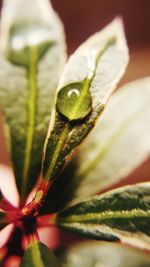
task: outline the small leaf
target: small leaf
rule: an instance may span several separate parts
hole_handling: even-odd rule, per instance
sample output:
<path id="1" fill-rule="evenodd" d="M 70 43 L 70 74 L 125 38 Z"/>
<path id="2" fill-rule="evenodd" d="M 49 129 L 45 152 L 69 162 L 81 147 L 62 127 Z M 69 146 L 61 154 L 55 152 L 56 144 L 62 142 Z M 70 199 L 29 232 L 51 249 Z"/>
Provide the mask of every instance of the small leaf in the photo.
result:
<path id="1" fill-rule="evenodd" d="M 21 267 L 49 267 L 47 266 L 55 267 L 59 267 L 60 265 L 57 260 L 55 256 L 45 245 L 38 241 L 33 241 L 35 242 L 32 242 L 25 253 L 25 254 L 21 263 Z"/>
<path id="2" fill-rule="evenodd" d="M 97 33 L 80 46 L 77 50 L 69 59 L 64 70 L 62 77 L 58 86 L 58 93 L 56 103 L 55 118 L 52 118 L 49 133 L 47 137 L 44 154 L 43 173 L 43 178 L 53 182 L 70 159 L 74 150 L 78 146 L 91 130 L 94 126 L 98 118 L 101 114 L 111 93 L 115 88 L 117 84 L 124 72 L 128 61 L 128 53 L 121 20 L 115 20 L 101 32 Z"/>
<path id="3" fill-rule="evenodd" d="M 150 100 L 150 77 L 146 77 L 128 84 L 124 86 L 112 96 L 105 111 L 102 116 L 100 122 L 91 134 L 80 147 L 75 157 L 65 171 L 61 175 L 60 179 L 56 181 L 50 190 L 48 197 L 41 211 L 44 213 L 54 212 L 64 208 L 67 204 L 71 205 L 83 200 L 99 192 L 109 186 L 124 178 L 128 175 L 149 156 L 150 152 Z M 56 194 L 58 198 L 54 198 Z"/>
<path id="4" fill-rule="evenodd" d="M 80 203 L 59 214 L 56 220 L 57 224 L 62 227 L 80 234 L 91 237 L 97 239 L 103 240 L 114 241 L 120 240 L 136 246 L 143 247 L 147 249 L 150 249 L 150 183 L 143 184 L 139 184 L 132 186 L 128 186 L 108 192 L 99 196 L 94 197 L 86 201 Z"/>
<path id="5" fill-rule="evenodd" d="M 57 15 L 52 8 L 48 0 L 39 1 L 37 0 L 14 0 L 12 1 L 6 1 L 5 6 L 2 10 L 1 27 L 0 65 L 0 96 L 5 122 L 7 136 L 15 175 L 18 188 L 23 200 L 35 184 L 39 175 L 41 167 L 41 162 L 43 146 L 48 126 L 50 111 L 53 101 L 53 97 L 63 65 L 65 61 L 65 53 L 64 34 L 62 25 Z"/>
<path id="6" fill-rule="evenodd" d="M 98 242 L 92 241 L 90 242 L 85 242 L 81 244 L 73 246 L 73 247 L 62 256 L 62 260 L 64 264 L 63 266 L 68 267 L 123 267 L 149 267 L 150 265 L 150 256 L 147 254 L 141 251 L 131 248 L 132 247 L 129 248 L 119 244 L 113 244 L 105 242 Z"/>

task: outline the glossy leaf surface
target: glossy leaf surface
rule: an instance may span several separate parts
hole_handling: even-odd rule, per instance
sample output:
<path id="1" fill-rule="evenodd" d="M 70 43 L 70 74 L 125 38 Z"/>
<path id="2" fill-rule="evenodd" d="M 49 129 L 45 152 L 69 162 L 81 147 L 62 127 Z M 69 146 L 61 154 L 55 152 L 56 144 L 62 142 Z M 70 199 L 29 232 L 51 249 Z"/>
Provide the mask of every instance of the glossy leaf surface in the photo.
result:
<path id="1" fill-rule="evenodd" d="M 5 6 L 2 10 L 1 27 L 0 68 L 0 98 L 4 115 L 5 125 L 14 171 L 19 192 L 24 199 L 36 182 L 41 168 L 41 159 L 44 141 L 46 136 L 51 108 L 52 108 L 53 98 L 61 71 L 65 61 L 65 49 L 63 27 L 57 15 L 53 10 L 48 0 L 38 1 L 40 0 L 14 0 L 12 1 L 4 1 Z"/>
<path id="2" fill-rule="evenodd" d="M 104 113 L 99 123 L 96 128 L 80 147 L 75 157 L 61 176 L 50 190 L 43 212 L 55 211 L 63 208 L 67 204 L 76 203 L 85 199 L 85 198 L 97 193 L 100 191 L 122 179 L 128 175 L 149 156 L 150 152 L 150 100 L 150 76 L 130 83 L 124 86 L 112 96 Z M 55 198 L 56 193 L 58 197 Z"/>
<path id="3" fill-rule="evenodd" d="M 148 249 L 150 249 L 150 196 L 150 183 L 137 184 L 137 185 L 123 187 L 119 189 L 113 190 L 99 196 L 94 197 L 86 201 L 80 203 L 59 214 L 56 220 L 58 225 L 74 232 L 97 239 L 104 240 L 115 241 L 120 240 L 124 242 Z"/>
<path id="4" fill-rule="evenodd" d="M 82 45 L 77 50 L 69 59 L 64 71 L 58 87 L 58 93 L 56 103 L 55 119 L 51 122 L 49 134 L 46 141 L 44 162 L 43 167 L 43 173 L 44 179 L 48 179 L 54 181 L 60 172 L 70 159 L 74 149 L 78 146 L 91 130 L 94 126 L 98 118 L 103 110 L 110 95 L 115 88 L 117 84 L 124 72 L 128 61 L 128 53 L 121 20 L 116 19 L 102 31 L 96 34 L 90 38 Z"/>
<path id="5" fill-rule="evenodd" d="M 54 255 L 45 245 L 38 241 L 34 241 L 28 248 L 25 254 L 21 263 L 21 267 L 49 267 L 47 266 L 56 267 L 60 267 L 60 266 L 57 260 Z"/>
<path id="6" fill-rule="evenodd" d="M 150 256 L 147 254 L 141 251 L 134 249 L 130 247 L 130 248 L 117 244 L 113 244 L 105 242 L 98 242 L 93 241 L 85 243 L 85 242 L 79 245 L 74 246 L 70 249 L 66 253 L 63 257 L 63 262 L 65 267 L 77 267 L 75 266 L 82 267 L 149 267 L 150 265 Z"/>

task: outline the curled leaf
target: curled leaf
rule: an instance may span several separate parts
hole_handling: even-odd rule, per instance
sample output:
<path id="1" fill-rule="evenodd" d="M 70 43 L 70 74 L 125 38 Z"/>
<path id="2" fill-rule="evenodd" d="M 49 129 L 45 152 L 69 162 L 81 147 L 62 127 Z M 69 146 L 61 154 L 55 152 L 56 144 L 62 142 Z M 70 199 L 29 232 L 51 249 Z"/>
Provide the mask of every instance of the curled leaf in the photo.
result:
<path id="1" fill-rule="evenodd" d="M 69 161 L 75 149 L 83 140 L 95 125 L 105 106 L 110 95 L 113 91 L 124 72 L 128 61 L 128 53 L 122 23 L 119 19 L 116 19 L 102 31 L 97 33 L 91 37 L 77 49 L 77 51 L 69 58 L 58 86 L 58 93 L 56 101 L 56 107 L 54 119 L 51 121 L 50 128 L 47 138 L 44 151 L 43 176 L 46 180 L 54 181 L 60 172 Z"/>

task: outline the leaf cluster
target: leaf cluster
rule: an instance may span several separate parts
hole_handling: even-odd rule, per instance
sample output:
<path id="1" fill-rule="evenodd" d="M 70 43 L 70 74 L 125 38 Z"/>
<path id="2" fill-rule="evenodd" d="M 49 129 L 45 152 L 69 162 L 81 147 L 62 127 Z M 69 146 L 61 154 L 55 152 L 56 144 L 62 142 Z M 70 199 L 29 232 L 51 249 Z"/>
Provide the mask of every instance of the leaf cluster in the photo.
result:
<path id="1" fill-rule="evenodd" d="M 119 244 L 113 245 L 107 241 L 129 244 L 144 249 L 150 250 L 150 182 L 129 185 L 111 190 L 106 190 L 122 180 L 150 155 L 150 76 L 130 83 L 113 93 L 125 71 L 128 63 L 129 55 L 122 20 L 118 18 L 114 19 L 109 25 L 89 38 L 66 60 L 66 47 L 63 26 L 61 21 L 48 0 L 14 0 L 4 1 L 1 18 L 0 69 L 0 98 L 8 147 L 10 155 L 16 184 L 19 193 L 19 204 L 15 207 L 0 191 L 0 230 L 12 223 L 14 227 L 12 231 L 13 237 L 17 228 L 20 232 L 20 239 L 17 256 L 22 256 L 20 267 L 45 267 L 49 266 L 78 267 L 110 266 L 119 267 L 150 267 L 150 257 L 142 251 Z M 84 237 L 103 241 L 91 241 L 79 244 L 70 249 L 54 254 L 39 238 L 37 228 L 55 226 L 75 233 Z M 13 243 L 8 241 L 2 249 L 0 254 L 1 266 L 4 266 L 11 253 L 11 247 Z M 32 191 L 33 198 L 27 201 L 29 195 Z M 25 237 L 26 245 L 21 245 Z"/>

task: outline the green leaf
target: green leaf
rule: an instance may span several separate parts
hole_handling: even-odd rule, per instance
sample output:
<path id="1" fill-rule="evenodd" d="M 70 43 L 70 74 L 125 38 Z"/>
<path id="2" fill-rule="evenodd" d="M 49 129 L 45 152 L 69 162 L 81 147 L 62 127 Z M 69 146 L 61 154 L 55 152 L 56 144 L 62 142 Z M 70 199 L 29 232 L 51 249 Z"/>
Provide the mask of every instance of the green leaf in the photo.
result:
<path id="1" fill-rule="evenodd" d="M 6 132 L 18 189 L 23 200 L 36 183 L 41 167 L 41 160 L 44 141 L 47 133 L 50 111 L 52 106 L 54 93 L 57 86 L 58 80 L 64 64 L 66 55 L 65 54 L 64 34 L 62 25 L 57 15 L 52 8 L 48 0 L 39 1 L 37 0 L 13 0 L 4 2 L 5 6 L 2 10 L 1 27 L 0 66 L 0 98 L 4 116 Z"/>
<path id="2" fill-rule="evenodd" d="M 113 96 L 108 105 L 108 107 L 104 113 L 99 125 L 82 146 L 79 151 L 75 160 L 77 160 L 77 165 L 75 177 L 73 177 L 73 180 L 76 185 L 79 184 L 74 201 L 82 200 L 100 191 L 124 178 L 128 175 L 146 159 L 150 154 L 150 97 L 150 76 L 142 79 L 132 82 L 124 86 Z"/>
<path id="3" fill-rule="evenodd" d="M 100 122 L 91 134 L 80 147 L 75 157 L 67 168 L 51 189 L 50 189 L 48 197 L 41 212 L 46 213 L 63 209 L 66 204 L 76 203 L 83 200 L 93 194 L 97 193 L 128 175 L 149 156 L 150 152 L 150 100 L 150 76 L 130 83 L 126 85 L 114 94 L 110 100 L 108 106 L 103 114 Z M 54 198 L 56 194 L 58 198 Z"/>
<path id="4" fill-rule="evenodd" d="M 21 263 L 21 267 L 49 267 L 47 266 L 55 267 L 59 267 L 60 265 L 57 260 L 55 256 L 45 245 L 38 241 L 33 241 L 26 251 L 22 261 Z"/>
<path id="5" fill-rule="evenodd" d="M 86 201 L 80 203 L 59 214 L 56 218 L 57 225 L 80 234 L 83 235 L 102 240 L 115 241 L 120 240 L 127 243 L 146 248 L 146 249 L 150 248 L 150 183 L 145 183 L 132 186 L 123 187 L 119 189 L 113 190 L 99 196 L 94 197 Z"/>
<path id="6" fill-rule="evenodd" d="M 150 256 L 142 251 L 131 248 L 126 247 L 119 244 L 113 244 L 105 242 L 98 242 L 93 241 L 84 243 L 74 246 L 66 252 L 64 256 L 62 256 L 63 266 L 68 267 L 122 267 L 149 267 L 150 265 Z"/>
<path id="7" fill-rule="evenodd" d="M 50 130 L 46 142 L 44 154 L 43 173 L 44 179 L 49 180 L 53 182 L 66 164 L 68 163 L 74 150 L 78 146 L 91 130 L 94 126 L 98 118 L 101 114 L 111 93 L 115 88 L 117 84 L 124 72 L 128 61 L 128 53 L 121 20 L 116 19 L 102 31 L 97 33 L 80 46 L 77 50 L 69 59 L 64 70 L 62 77 L 58 86 L 58 93 L 56 101 L 55 117 L 51 119 Z"/>

